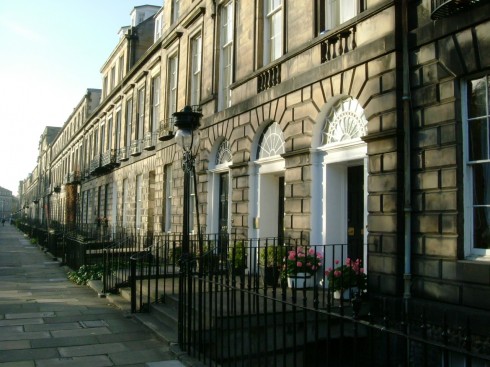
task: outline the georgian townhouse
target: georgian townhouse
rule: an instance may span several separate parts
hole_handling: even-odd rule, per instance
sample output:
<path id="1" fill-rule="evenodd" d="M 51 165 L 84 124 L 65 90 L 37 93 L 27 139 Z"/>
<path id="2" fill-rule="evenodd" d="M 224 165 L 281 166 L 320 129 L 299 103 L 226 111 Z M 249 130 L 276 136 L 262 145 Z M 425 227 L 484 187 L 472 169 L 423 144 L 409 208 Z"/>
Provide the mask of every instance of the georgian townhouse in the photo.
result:
<path id="1" fill-rule="evenodd" d="M 290 238 L 311 246 L 347 244 L 346 257 L 362 259 L 367 268 L 369 293 L 404 300 L 413 312 L 422 304 L 432 316 L 448 309 L 458 316 L 446 321 L 457 327 L 490 311 L 490 53 L 490 5 L 488 1 L 455 1 L 322 0 L 308 1 L 272 0 L 244 1 L 231 0 L 171 1 L 159 7 L 144 6 L 133 9 L 131 26 L 122 28 L 120 41 L 101 69 L 102 90 L 81 102 L 84 118 L 71 117 L 51 146 L 50 183 L 63 183 L 60 221 L 87 224 L 103 219 L 110 225 L 144 233 L 181 233 L 184 222 L 182 151 L 174 142 L 174 114 L 187 106 L 198 106 L 202 114 L 194 177 L 189 221 L 191 233 L 232 235 L 238 238 Z M 69 178 L 79 171 L 80 182 Z M 40 180 L 37 172 L 31 180 Z"/>

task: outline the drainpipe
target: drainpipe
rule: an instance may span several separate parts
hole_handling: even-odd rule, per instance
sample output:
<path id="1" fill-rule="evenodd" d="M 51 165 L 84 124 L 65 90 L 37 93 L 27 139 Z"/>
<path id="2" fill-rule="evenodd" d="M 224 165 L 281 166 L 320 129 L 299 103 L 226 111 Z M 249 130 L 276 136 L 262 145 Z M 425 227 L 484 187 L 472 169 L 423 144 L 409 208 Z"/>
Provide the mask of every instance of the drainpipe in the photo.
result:
<path id="1" fill-rule="evenodd" d="M 403 87 L 403 118 L 404 140 L 404 232 L 404 297 L 407 307 L 408 300 L 411 296 L 411 229 L 411 214 L 412 210 L 411 195 L 411 122 L 410 117 L 411 99 L 409 77 L 408 31 L 409 33 L 408 22 L 408 0 L 403 0 L 401 13 L 402 17 L 402 47 Z"/>

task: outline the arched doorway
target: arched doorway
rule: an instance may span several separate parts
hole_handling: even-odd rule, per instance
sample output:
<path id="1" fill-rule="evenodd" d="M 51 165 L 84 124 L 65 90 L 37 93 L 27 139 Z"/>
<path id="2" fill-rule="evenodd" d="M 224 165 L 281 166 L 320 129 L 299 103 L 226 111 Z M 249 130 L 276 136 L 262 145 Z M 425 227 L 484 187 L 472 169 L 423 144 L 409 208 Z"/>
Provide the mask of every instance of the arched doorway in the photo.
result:
<path id="1" fill-rule="evenodd" d="M 348 96 L 339 96 L 324 107 L 323 114 L 319 115 L 318 128 L 316 132 L 316 145 L 313 150 L 312 209 L 312 240 L 324 244 L 347 244 L 347 251 L 343 251 L 343 257 L 360 258 L 366 263 L 367 219 L 367 144 L 361 139 L 366 133 L 367 121 L 362 107 L 357 100 Z"/>
<path id="2" fill-rule="evenodd" d="M 281 155 L 285 152 L 285 143 L 283 133 L 279 125 L 275 122 L 271 122 L 263 131 L 258 141 L 256 148 L 255 172 L 254 177 L 255 196 L 252 220 L 251 232 L 251 236 L 263 238 L 270 237 L 284 238 L 284 177 L 285 165 L 284 160 Z"/>

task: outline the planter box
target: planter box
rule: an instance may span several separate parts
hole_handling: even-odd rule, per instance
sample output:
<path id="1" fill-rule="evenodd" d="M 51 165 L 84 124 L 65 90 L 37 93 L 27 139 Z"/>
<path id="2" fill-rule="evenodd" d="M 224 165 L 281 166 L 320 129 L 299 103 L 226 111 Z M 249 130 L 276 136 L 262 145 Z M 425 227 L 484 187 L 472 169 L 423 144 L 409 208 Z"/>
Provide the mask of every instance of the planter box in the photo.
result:
<path id="1" fill-rule="evenodd" d="M 289 288 L 310 288 L 314 286 L 314 278 L 311 274 L 305 273 L 299 273 L 295 275 L 297 276 L 289 276 L 287 277 L 288 285 Z"/>

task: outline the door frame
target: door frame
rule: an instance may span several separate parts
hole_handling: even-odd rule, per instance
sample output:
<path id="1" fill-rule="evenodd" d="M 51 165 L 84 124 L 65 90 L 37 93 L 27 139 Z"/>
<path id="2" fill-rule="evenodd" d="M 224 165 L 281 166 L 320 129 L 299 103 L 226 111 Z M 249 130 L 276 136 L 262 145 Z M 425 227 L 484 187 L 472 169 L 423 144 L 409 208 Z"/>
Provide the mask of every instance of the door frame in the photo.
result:
<path id="1" fill-rule="evenodd" d="M 252 181 L 251 186 L 253 189 L 253 195 L 251 195 L 250 202 L 252 206 L 250 210 L 249 221 L 249 238 L 276 237 L 278 234 L 276 229 L 275 234 L 271 235 L 270 233 L 260 228 L 264 228 L 267 223 L 265 217 L 261 218 L 261 215 L 264 215 L 264 210 L 260 208 L 265 204 L 265 198 L 267 195 L 264 191 L 268 187 L 277 191 L 277 186 L 273 186 L 273 182 L 279 181 L 279 177 L 285 176 L 285 161 L 280 155 L 273 157 L 265 158 L 258 160 L 253 163 L 254 167 L 253 172 L 250 176 Z M 275 221 L 277 223 L 277 214 L 273 216 Z M 266 198 L 270 201 L 270 196 Z"/>
<path id="2" fill-rule="evenodd" d="M 367 144 L 359 139 L 354 139 L 348 142 L 332 144 L 312 151 L 312 189 L 311 242 L 315 244 L 347 244 L 347 167 L 359 165 L 364 166 L 364 235 L 364 263 L 367 263 L 367 219 L 367 182 L 368 174 L 367 165 L 368 161 L 367 152 Z"/>

